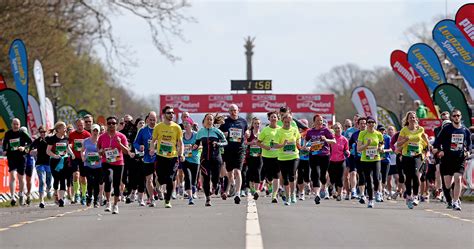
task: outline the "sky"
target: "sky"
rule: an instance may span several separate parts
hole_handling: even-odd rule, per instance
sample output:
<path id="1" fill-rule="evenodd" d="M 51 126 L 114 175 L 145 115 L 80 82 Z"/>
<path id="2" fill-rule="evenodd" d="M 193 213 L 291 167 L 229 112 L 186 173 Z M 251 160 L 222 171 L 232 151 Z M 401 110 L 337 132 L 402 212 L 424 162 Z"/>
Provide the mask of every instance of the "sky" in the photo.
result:
<path id="1" fill-rule="evenodd" d="M 122 15 L 112 16 L 113 34 L 132 51 L 131 57 L 137 65 L 128 69 L 130 74 L 123 76 L 123 83 L 129 85 L 136 94 L 143 96 L 166 94 L 230 94 L 230 80 L 246 79 L 246 61 L 244 53 L 244 37 L 255 37 L 255 44 L 253 60 L 253 79 L 271 79 L 273 83 L 273 93 L 322 93 L 318 76 L 329 71 L 333 67 L 353 62 L 364 69 L 373 69 L 380 66 L 389 67 L 390 53 L 396 49 L 408 50 L 409 44 L 405 32 L 411 26 L 425 21 L 431 29 L 436 23 L 434 16 L 445 16 L 446 9 L 451 18 L 461 6 L 470 1 L 438 0 L 412 0 L 328 1 L 270 1 L 266 0 L 240 1 L 221 0 L 209 1 L 191 1 L 192 7 L 188 8 L 184 13 L 195 18 L 197 23 L 185 23 L 182 27 L 187 43 L 172 37 L 174 55 L 181 57 L 181 61 L 172 63 L 159 53 L 153 46 L 148 28 L 144 21 L 126 12 Z"/>

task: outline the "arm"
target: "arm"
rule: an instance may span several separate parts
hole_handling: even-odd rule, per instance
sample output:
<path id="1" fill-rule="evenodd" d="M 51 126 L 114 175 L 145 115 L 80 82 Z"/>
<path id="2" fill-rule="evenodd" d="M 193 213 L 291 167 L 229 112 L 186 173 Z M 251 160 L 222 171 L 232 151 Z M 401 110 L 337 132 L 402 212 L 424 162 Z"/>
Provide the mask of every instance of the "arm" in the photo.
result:
<path id="1" fill-rule="evenodd" d="M 144 145 L 142 137 L 142 132 L 143 128 L 139 130 L 135 139 L 133 143 L 134 148 L 135 148 L 139 151 L 143 151 L 144 149 Z"/>
<path id="2" fill-rule="evenodd" d="M 60 159 L 60 156 L 55 154 L 51 151 L 52 147 L 52 145 L 48 145 L 46 151 L 47 155 L 48 155 L 53 158 L 58 159 Z"/>
<path id="3" fill-rule="evenodd" d="M 67 153 L 69 153 L 70 154 L 72 159 L 74 160 L 75 158 L 75 156 L 71 148 L 71 144 L 68 144 L 66 147 Z"/>
<path id="4" fill-rule="evenodd" d="M 185 158 L 184 157 L 184 145 L 183 141 L 182 136 L 179 136 L 177 140 L 177 149 L 179 160 L 182 162 L 184 162 Z"/>
<path id="5" fill-rule="evenodd" d="M 222 147 L 227 145 L 228 143 L 224 134 L 218 130 L 219 133 L 218 134 L 220 138 L 219 139 L 219 143 L 217 143 L 217 145 Z"/>
<path id="6" fill-rule="evenodd" d="M 296 124 L 299 129 L 308 129 L 308 127 L 295 118 L 293 118 L 293 122 L 294 120 Z"/>

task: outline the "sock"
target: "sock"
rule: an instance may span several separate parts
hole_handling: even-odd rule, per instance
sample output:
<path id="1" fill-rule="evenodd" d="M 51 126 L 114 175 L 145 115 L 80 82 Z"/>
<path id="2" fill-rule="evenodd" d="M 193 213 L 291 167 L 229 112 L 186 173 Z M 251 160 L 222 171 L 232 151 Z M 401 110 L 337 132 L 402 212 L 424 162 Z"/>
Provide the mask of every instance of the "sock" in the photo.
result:
<path id="1" fill-rule="evenodd" d="M 73 181 L 73 192 L 72 194 L 74 195 L 79 193 L 79 181 Z"/>
<path id="2" fill-rule="evenodd" d="M 87 183 L 82 183 L 81 186 L 81 191 L 82 197 L 85 197 L 87 192 Z"/>
<path id="3" fill-rule="evenodd" d="M 274 200 L 277 196 L 278 192 L 277 191 L 273 191 L 275 192 L 272 192 L 272 197 Z"/>

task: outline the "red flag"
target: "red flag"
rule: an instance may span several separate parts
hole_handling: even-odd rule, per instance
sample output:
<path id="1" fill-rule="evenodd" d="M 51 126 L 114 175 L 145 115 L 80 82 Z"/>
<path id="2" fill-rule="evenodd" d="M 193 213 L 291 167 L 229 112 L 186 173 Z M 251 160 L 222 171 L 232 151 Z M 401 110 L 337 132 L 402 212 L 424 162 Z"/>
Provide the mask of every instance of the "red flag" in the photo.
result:
<path id="1" fill-rule="evenodd" d="M 456 15 L 455 21 L 457 26 L 461 31 L 469 42 L 474 48 L 474 3 L 470 3 L 462 6 L 458 11 Z"/>
<path id="2" fill-rule="evenodd" d="M 392 68 L 398 75 L 402 80 L 406 82 L 409 87 L 418 95 L 420 99 L 433 115 L 438 118 L 436 109 L 430 96 L 427 86 L 423 80 L 410 64 L 406 53 L 400 50 L 396 50 L 392 52 L 390 59 Z"/>
<path id="3" fill-rule="evenodd" d="M 0 90 L 7 88 L 7 87 L 6 83 L 2 74 L 0 74 Z"/>

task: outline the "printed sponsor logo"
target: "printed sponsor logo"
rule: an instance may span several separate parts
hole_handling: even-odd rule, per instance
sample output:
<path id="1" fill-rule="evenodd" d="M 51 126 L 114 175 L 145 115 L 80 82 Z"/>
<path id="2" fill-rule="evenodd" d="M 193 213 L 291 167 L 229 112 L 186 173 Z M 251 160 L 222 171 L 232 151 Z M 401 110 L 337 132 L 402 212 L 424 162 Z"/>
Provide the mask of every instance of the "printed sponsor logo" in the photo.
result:
<path id="1" fill-rule="evenodd" d="M 297 101 L 320 101 L 321 99 L 321 95 L 298 95 L 297 97 Z"/>
<path id="2" fill-rule="evenodd" d="M 210 95 L 208 98 L 209 101 L 231 101 L 233 100 L 233 96 L 231 95 Z"/>
<path id="3" fill-rule="evenodd" d="M 442 42 L 442 46 L 446 48 L 450 54 L 454 57 L 461 56 L 463 61 L 463 63 L 467 64 L 470 66 L 474 66 L 474 62 L 473 59 L 470 54 L 462 45 L 454 35 L 448 30 L 446 25 L 439 27 L 438 29 L 442 35 L 443 35 L 446 40 Z"/>
<path id="4" fill-rule="evenodd" d="M 403 76 L 408 82 L 413 84 L 415 83 L 417 78 L 420 78 L 420 76 L 417 76 L 415 73 L 414 69 L 411 67 L 408 69 L 407 69 L 398 61 L 396 61 L 393 67 L 397 70 L 399 74 Z"/>
<path id="5" fill-rule="evenodd" d="M 217 109 L 221 111 L 227 112 L 229 108 L 230 105 L 233 104 L 237 105 L 239 108 L 240 110 L 243 106 L 243 102 L 238 103 L 222 101 L 216 101 L 218 102 L 209 103 L 209 109 Z"/>
<path id="6" fill-rule="evenodd" d="M 283 106 L 287 106 L 287 103 L 285 102 L 278 102 L 262 101 L 258 101 L 260 102 L 256 102 L 252 103 L 252 109 L 256 109 L 261 108 L 265 109 L 265 111 L 273 111 L 277 110 L 281 107 Z"/>
<path id="7" fill-rule="evenodd" d="M 199 102 L 195 103 L 191 102 L 186 102 L 176 101 L 171 104 L 173 107 L 181 112 L 198 112 L 199 106 L 200 108 L 200 104 Z"/>
<path id="8" fill-rule="evenodd" d="M 307 108 L 312 111 L 316 112 L 325 113 L 329 113 L 331 108 L 331 102 L 320 102 L 308 101 L 304 101 L 302 102 L 298 102 L 297 105 L 297 109 L 306 108 Z"/>
<path id="9" fill-rule="evenodd" d="M 462 29 L 469 37 L 473 42 L 474 40 L 474 26 L 470 21 L 470 20 L 466 18 L 462 20 L 458 23 L 458 25 L 463 28 Z"/>
<path id="10" fill-rule="evenodd" d="M 185 95 L 167 95 L 165 98 L 166 101 L 189 101 L 190 97 L 191 96 Z"/>
<path id="11" fill-rule="evenodd" d="M 274 95 L 252 95 L 252 100 L 255 101 L 263 101 L 267 100 L 270 101 L 274 101 L 276 100 L 276 96 Z"/>
<path id="12" fill-rule="evenodd" d="M 425 77 L 431 77 L 432 80 L 439 84 L 440 84 L 444 83 L 441 78 L 439 74 L 433 68 L 431 65 L 424 56 L 420 53 L 419 49 L 412 50 L 415 57 L 420 61 L 415 64 L 415 66 L 421 74 Z"/>

